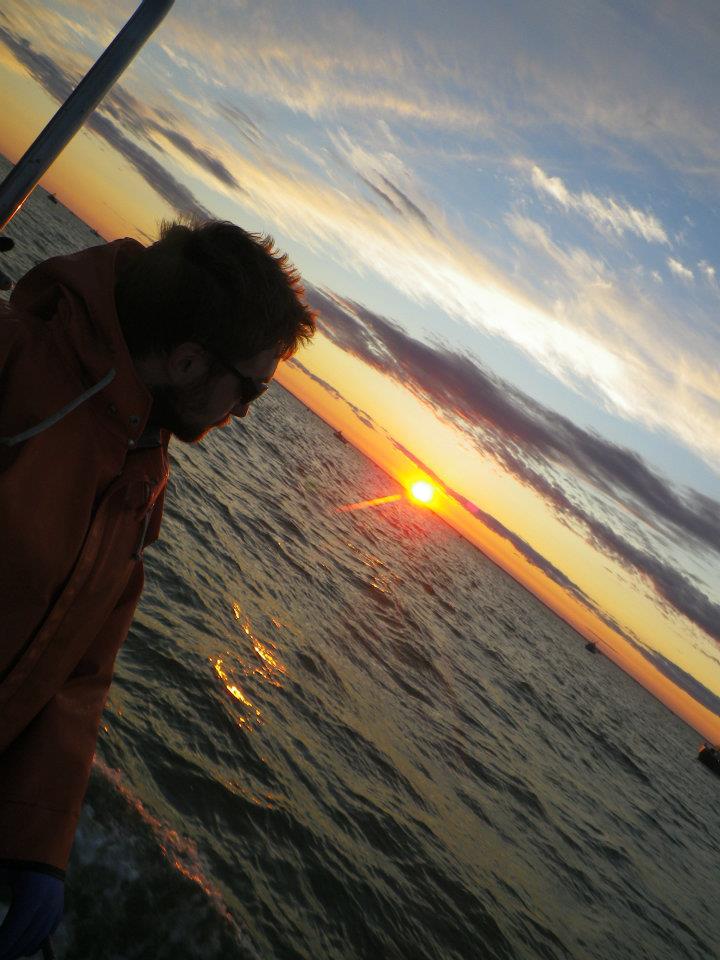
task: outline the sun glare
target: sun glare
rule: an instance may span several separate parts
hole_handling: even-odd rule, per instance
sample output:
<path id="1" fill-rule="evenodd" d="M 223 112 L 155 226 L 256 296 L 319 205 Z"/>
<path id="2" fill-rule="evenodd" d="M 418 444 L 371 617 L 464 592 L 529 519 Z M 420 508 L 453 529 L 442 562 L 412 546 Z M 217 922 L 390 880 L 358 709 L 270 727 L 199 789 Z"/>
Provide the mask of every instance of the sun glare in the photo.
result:
<path id="1" fill-rule="evenodd" d="M 426 504 L 430 503 L 434 496 L 435 491 L 432 485 L 425 481 L 418 481 L 413 483 L 410 489 L 411 496 L 416 500 L 422 503 Z"/>

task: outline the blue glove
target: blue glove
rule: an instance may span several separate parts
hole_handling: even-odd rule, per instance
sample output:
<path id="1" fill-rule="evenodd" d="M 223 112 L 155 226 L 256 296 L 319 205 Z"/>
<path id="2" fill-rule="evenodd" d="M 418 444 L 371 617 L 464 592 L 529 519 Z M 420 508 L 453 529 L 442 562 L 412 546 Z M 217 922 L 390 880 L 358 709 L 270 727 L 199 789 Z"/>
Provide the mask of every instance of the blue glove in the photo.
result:
<path id="1" fill-rule="evenodd" d="M 44 940 L 54 932 L 62 919 L 64 906 L 64 882 L 58 878 L 35 870 L 17 868 L 8 871 L 7 880 L 12 890 L 12 901 L 6 917 L 0 928 L 0 960 L 16 960 L 21 957 L 32 956 L 40 950 Z"/>

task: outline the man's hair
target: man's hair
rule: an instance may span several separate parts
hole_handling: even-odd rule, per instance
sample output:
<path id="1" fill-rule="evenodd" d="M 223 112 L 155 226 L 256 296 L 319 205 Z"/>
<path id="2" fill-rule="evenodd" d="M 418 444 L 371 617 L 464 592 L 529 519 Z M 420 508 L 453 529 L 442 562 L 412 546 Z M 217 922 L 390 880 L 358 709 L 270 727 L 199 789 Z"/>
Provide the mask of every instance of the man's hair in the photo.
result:
<path id="1" fill-rule="evenodd" d="M 265 350 L 274 349 L 285 360 L 315 333 L 315 315 L 305 302 L 299 272 L 289 263 L 287 255 L 275 250 L 273 237 L 249 233 L 229 221 L 206 221 L 162 223 L 160 238 L 122 268 L 116 281 L 115 298 L 118 317 L 131 355 L 138 357 L 169 352 L 183 342 L 196 342 L 230 362 L 248 359 Z"/>

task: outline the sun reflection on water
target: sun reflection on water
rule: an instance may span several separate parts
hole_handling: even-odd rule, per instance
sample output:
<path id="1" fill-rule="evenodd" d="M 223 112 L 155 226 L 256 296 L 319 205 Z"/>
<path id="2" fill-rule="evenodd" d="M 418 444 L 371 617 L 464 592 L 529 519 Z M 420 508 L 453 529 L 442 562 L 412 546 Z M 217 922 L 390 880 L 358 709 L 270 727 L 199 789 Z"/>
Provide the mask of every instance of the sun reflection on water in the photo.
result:
<path id="1" fill-rule="evenodd" d="M 244 647 L 235 652 L 226 651 L 225 658 L 210 658 L 216 676 L 220 679 L 229 695 L 244 709 L 236 718 L 236 723 L 251 732 L 255 726 L 263 723 L 263 712 L 240 684 L 243 677 L 250 686 L 262 681 L 276 688 L 283 689 L 283 679 L 287 674 L 287 668 L 279 658 L 276 646 L 270 639 L 261 640 L 254 632 L 249 618 L 245 616 L 238 601 L 232 601 L 231 606 L 234 619 L 241 623 L 241 631 L 249 640 L 254 656 L 243 657 Z M 271 618 L 276 629 L 280 629 L 282 623 L 275 618 Z"/>
<path id="2" fill-rule="evenodd" d="M 214 662 L 214 669 L 216 674 L 223 682 L 228 693 L 254 714 L 254 719 L 256 723 L 262 723 L 262 716 L 261 712 L 236 684 L 230 682 L 230 679 L 223 665 L 223 660 L 219 658 Z M 250 716 L 241 716 L 237 717 L 237 723 L 241 726 L 247 726 L 249 730 L 253 728 L 251 723 L 252 715 Z"/>

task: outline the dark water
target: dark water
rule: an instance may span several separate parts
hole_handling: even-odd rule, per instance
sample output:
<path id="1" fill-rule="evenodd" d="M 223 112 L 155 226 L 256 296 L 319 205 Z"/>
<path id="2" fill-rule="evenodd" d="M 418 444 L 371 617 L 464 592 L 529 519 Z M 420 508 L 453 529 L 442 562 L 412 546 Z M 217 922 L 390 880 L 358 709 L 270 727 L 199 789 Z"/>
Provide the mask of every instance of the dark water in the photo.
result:
<path id="1" fill-rule="evenodd" d="M 589 656 L 575 633 L 430 513 L 402 502 L 371 510 L 337 514 L 336 506 L 396 492 L 393 482 L 277 385 L 245 420 L 192 447 L 176 445 L 162 541 L 146 553 L 147 590 L 118 665 L 68 881 L 68 919 L 57 939 L 58 955 L 70 958 L 261 958 L 265 960 L 385 958 L 599 958 L 710 958 L 718 955 L 718 780 L 694 760 L 697 736 L 602 656 Z M 30 200 L 37 235 L 22 254 L 39 260 L 55 242 L 69 250 L 95 241 L 86 228 L 39 194 Z M 21 220 L 9 232 L 20 239 Z"/>

